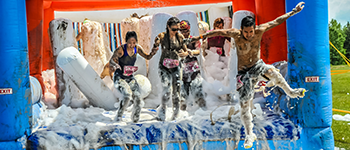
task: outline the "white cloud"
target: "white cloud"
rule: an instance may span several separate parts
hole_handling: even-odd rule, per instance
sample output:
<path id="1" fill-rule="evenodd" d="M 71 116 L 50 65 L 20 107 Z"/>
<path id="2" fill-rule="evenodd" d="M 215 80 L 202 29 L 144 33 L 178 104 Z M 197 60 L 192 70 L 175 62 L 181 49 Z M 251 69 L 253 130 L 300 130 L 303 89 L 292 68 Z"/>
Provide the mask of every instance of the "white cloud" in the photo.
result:
<path id="1" fill-rule="evenodd" d="M 346 22 L 350 21 L 350 8 L 349 10 L 350 4 L 350 0 L 328 0 L 328 4 L 329 16 L 328 15 L 329 20 L 334 19 L 335 19 L 339 22 L 340 22 L 342 26 L 346 24 Z"/>

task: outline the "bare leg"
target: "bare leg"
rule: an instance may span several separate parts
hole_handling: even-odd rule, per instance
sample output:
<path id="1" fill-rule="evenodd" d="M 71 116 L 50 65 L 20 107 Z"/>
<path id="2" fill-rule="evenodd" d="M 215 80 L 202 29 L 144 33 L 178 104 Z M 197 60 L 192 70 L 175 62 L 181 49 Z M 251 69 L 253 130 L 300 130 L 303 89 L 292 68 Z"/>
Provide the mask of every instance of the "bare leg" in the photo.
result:
<path id="1" fill-rule="evenodd" d="M 253 126 L 254 126 L 252 122 L 253 118 L 252 117 L 251 110 L 251 106 L 249 105 L 253 104 L 250 102 L 254 100 L 252 99 L 248 101 L 242 101 L 240 102 L 241 108 L 241 118 L 243 125 L 245 129 L 246 136 L 244 144 L 245 149 L 246 148 L 251 148 L 256 138 L 256 136 L 253 132 Z"/>
<path id="2" fill-rule="evenodd" d="M 306 90 L 303 88 L 292 89 L 288 84 L 283 77 L 276 69 L 272 68 L 273 69 L 269 69 L 265 75 L 266 76 L 270 79 L 270 82 L 274 82 L 276 86 L 278 86 L 284 90 L 286 94 L 292 98 L 303 97 L 304 97 Z"/>
<path id="3" fill-rule="evenodd" d="M 139 121 L 141 110 L 141 95 L 139 86 L 136 80 L 134 78 L 129 84 L 131 89 L 133 93 L 132 95 L 134 102 L 134 106 L 131 117 L 132 117 L 132 121 L 136 123 L 137 122 Z"/>
<path id="4" fill-rule="evenodd" d="M 122 120 L 122 116 L 131 98 L 132 92 L 129 85 L 128 84 L 125 80 L 119 78 L 120 79 L 116 79 L 115 83 L 116 85 L 117 91 L 118 89 L 121 94 L 122 92 L 123 97 L 124 98 L 120 101 L 119 106 L 115 120 L 117 121 L 121 121 Z M 118 78 L 118 77 L 117 76 L 115 77 Z"/>
<path id="5" fill-rule="evenodd" d="M 162 100 L 158 114 L 158 119 L 162 121 L 165 121 L 166 115 L 166 103 L 170 100 L 171 92 L 172 88 L 170 84 L 171 83 L 171 79 L 169 75 L 170 74 L 168 74 L 160 69 L 160 73 L 161 79 L 163 90 L 162 96 Z"/>
<path id="6" fill-rule="evenodd" d="M 252 122 L 253 119 L 251 111 L 252 109 L 252 102 L 255 94 L 254 87 L 256 84 L 258 80 L 257 78 L 250 78 L 246 76 L 243 76 L 242 79 L 243 83 L 244 83 L 242 87 L 238 89 L 240 96 L 241 114 L 241 120 L 245 129 L 246 138 L 245 139 L 244 146 L 245 148 L 249 148 L 252 147 L 254 142 L 256 138 L 256 136 L 253 132 L 253 128 L 254 124 Z"/>

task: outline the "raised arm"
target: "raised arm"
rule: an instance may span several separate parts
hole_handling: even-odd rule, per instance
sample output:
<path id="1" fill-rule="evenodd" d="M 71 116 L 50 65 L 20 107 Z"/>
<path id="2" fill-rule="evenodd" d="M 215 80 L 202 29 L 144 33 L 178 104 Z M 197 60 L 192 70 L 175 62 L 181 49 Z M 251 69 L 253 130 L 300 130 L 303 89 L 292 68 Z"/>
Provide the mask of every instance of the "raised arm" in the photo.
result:
<path id="1" fill-rule="evenodd" d="M 158 49 L 158 46 L 156 49 L 152 48 L 152 52 L 151 50 L 150 54 L 146 54 L 143 49 L 140 45 L 137 45 L 137 53 L 139 54 L 144 58 L 148 60 L 150 60 L 156 53 Z"/>
<path id="2" fill-rule="evenodd" d="M 304 7 L 305 2 L 302 2 L 298 3 L 296 7 L 291 11 L 281 16 L 280 16 L 274 20 L 263 24 L 259 25 L 257 28 L 265 32 L 266 31 L 270 30 L 272 28 L 277 26 L 281 24 L 285 21 L 290 17 L 296 14 L 301 11 Z"/>
<path id="3" fill-rule="evenodd" d="M 240 34 L 240 30 L 233 28 L 229 29 L 224 29 L 214 30 L 212 31 L 199 36 L 196 36 L 192 37 L 191 42 L 195 42 L 201 39 L 209 38 L 210 37 L 221 36 L 228 37 L 232 37 L 234 38 Z"/>

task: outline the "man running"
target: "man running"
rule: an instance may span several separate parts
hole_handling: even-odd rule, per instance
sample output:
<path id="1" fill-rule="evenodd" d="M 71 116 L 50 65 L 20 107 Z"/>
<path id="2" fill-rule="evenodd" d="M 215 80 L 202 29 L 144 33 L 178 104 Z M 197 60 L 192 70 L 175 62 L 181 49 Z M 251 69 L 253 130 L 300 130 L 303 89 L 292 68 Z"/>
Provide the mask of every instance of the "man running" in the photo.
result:
<path id="1" fill-rule="evenodd" d="M 244 144 L 244 148 L 251 148 L 257 136 L 253 132 L 252 114 L 250 109 L 252 104 L 251 103 L 254 97 L 254 87 L 258 81 L 258 77 L 262 77 L 266 79 L 278 86 L 282 88 L 288 96 L 292 98 L 303 97 L 306 90 L 302 88 L 292 89 L 288 84 L 283 77 L 274 67 L 270 65 L 266 65 L 260 58 L 260 45 L 263 33 L 281 24 L 285 21 L 290 17 L 296 14 L 301 11 L 304 7 L 304 2 L 300 2 L 293 10 L 279 17 L 274 20 L 258 26 L 255 26 L 255 18 L 248 16 L 242 19 L 241 26 L 241 30 L 235 29 L 231 29 L 215 30 L 206 34 L 191 38 L 191 42 L 197 41 L 202 38 L 206 38 L 211 37 L 220 36 L 230 37 L 234 38 L 236 44 L 238 59 L 238 75 L 243 82 L 243 86 L 237 89 L 240 95 L 241 115 L 241 119 L 245 128 L 246 138 Z"/>

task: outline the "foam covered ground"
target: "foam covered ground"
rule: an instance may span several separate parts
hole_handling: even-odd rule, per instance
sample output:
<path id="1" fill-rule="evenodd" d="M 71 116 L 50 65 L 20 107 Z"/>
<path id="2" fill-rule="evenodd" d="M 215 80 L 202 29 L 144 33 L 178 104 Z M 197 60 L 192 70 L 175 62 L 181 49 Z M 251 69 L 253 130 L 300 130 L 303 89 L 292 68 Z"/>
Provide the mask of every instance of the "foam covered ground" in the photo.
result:
<path id="1" fill-rule="evenodd" d="M 54 110 L 41 108 L 42 112 L 38 125 L 34 132 L 28 139 L 28 149 L 81 149 L 98 148 L 106 146 L 118 145 L 123 147 L 129 145 L 134 145 L 155 144 L 160 146 L 169 143 L 178 143 L 187 142 L 192 143 L 194 149 L 200 149 L 201 142 L 206 141 L 221 141 L 230 139 L 238 141 L 244 138 L 244 130 L 240 120 L 239 113 L 233 115 L 230 121 L 227 120 L 227 113 L 230 106 L 224 106 L 217 109 L 213 114 L 213 120 L 216 121 L 215 125 L 211 125 L 210 114 L 212 111 L 204 111 L 201 109 L 197 110 L 194 115 L 190 116 L 187 112 L 181 112 L 179 119 L 172 121 L 159 122 L 153 119 L 156 115 L 156 110 L 152 109 L 142 109 L 141 119 L 139 123 L 132 123 L 130 118 L 131 110 L 127 111 L 123 117 L 123 122 L 114 122 L 116 111 L 106 111 L 100 108 L 92 107 L 84 109 L 81 108 L 73 109 L 64 105 Z M 253 112 L 255 114 L 254 123 L 254 131 L 258 136 L 258 140 L 262 140 L 256 144 L 264 145 L 267 140 L 295 140 L 299 139 L 299 135 L 298 128 L 290 121 L 264 107 L 264 104 L 256 103 Z M 168 116 L 171 116 L 171 109 L 168 109 Z M 238 104 L 234 108 L 239 109 Z"/>

